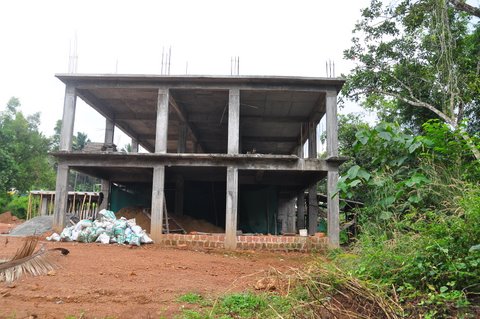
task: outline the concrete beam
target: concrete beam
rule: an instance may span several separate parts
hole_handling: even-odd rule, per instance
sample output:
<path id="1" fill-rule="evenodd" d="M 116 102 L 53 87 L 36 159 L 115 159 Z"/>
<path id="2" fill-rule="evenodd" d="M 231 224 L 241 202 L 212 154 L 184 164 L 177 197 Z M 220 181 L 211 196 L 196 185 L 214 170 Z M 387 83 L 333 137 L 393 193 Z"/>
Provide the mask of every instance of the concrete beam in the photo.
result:
<path id="1" fill-rule="evenodd" d="M 76 104 L 76 88 L 67 84 L 65 92 L 64 105 L 63 111 L 61 133 L 60 138 L 59 149 L 63 151 L 71 151 L 72 149 L 73 134 Z"/>
<path id="2" fill-rule="evenodd" d="M 227 167 L 227 177 L 226 206 L 226 213 L 225 236 L 225 248 L 230 250 L 236 249 L 236 242 L 237 220 L 238 194 L 238 169 L 231 167 Z"/>
<path id="3" fill-rule="evenodd" d="M 116 153 L 107 153 L 103 152 L 93 153 L 88 153 L 54 152 L 53 155 L 60 161 L 66 163 L 70 166 L 91 167 L 99 166 L 112 167 L 152 168 L 156 165 L 177 166 L 212 167 L 225 167 L 229 166 L 244 170 L 268 170 L 303 171 L 326 171 L 334 169 L 343 161 L 330 161 L 319 159 L 300 159 L 293 155 L 276 155 L 242 154 L 235 155 L 223 154 L 199 154 L 187 153 L 183 154 L 169 153 L 164 154 L 148 153 L 127 154 L 118 152 Z"/>
<path id="4" fill-rule="evenodd" d="M 169 89 L 159 89 L 158 93 L 157 108 L 156 132 L 155 143 L 155 153 L 167 153 L 167 143 L 168 121 L 169 95 Z"/>
<path id="5" fill-rule="evenodd" d="M 228 154 L 239 154 L 239 139 L 240 117 L 240 89 L 230 89 L 229 92 L 228 117 Z"/>
<path id="6" fill-rule="evenodd" d="M 58 163 L 57 170 L 55 198 L 54 216 L 53 223 L 53 228 L 55 232 L 60 233 L 64 228 L 66 223 L 65 216 L 67 212 L 68 194 L 68 177 L 69 169 L 68 165 L 62 163 Z"/>
<path id="7" fill-rule="evenodd" d="M 153 169 L 152 195 L 151 214 L 151 237 L 155 242 L 159 243 L 162 237 L 163 223 L 164 205 L 165 205 L 164 201 L 165 199 L 164 190 L 165 170 L 165 166 L 161 165 L 156 165 Z"/>

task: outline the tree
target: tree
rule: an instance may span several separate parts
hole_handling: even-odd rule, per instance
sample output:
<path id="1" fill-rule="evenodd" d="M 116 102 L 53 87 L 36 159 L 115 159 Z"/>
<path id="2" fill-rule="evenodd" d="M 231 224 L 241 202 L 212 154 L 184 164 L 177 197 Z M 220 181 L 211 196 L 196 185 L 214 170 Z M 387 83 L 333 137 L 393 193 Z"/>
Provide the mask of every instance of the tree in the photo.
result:
<path id="1" fill-rule="evenodd" d="M 83 150 L 87 143 L 91 142 L 90 141 L 87 134 L 82 132 L 77 132 L 77 134 L 73 136 L 72 144 L 72 148 L 74 151 L 78 151 Z M 51 143 L 50 147 L 52 151 L 57 151 L 59 150 L 62 122 L 61 120 L 57 120 L 54 130 L 54 134 L 51 138 Z"/>
<path id="2" fill-rule="evenodd" d="M 356 66 L 348 77 L 343 93 L 348 97 L 357 101 L 363 99 L 365 106 L 379 111 L 382 120 L 397 120 L 418 133 L 423 123 L 432 118 L 439 118 L 454 130 L 458 130 L 467 143 L 474 157 L 480 162 L 480 151 L 468 133 L 468 126 L 476 125 L 480 103 L 480 23 L 474 24 L 472 18 L 463 11 L 457 10 L 459 1 L 433 0 L 405 0 L 384 6 L 380 0 L 372 0 L 370 7 L 362 10 L 362 19 L 355 27 L 352 47 L 344 52 L 345 57 L 356 62 Z"/>
<path id="3" fill-rule="evenodd" d="M 53 186 L 54 182 L 54 173 L 51 160 L 48 156 L 49 145 L 50 141 L 38 129 L 40 122 L 40 114 L 38 113 L 26 117 L 19 109 L 21 105 L 18 99 L 13 97 L 9 101 L 4 112 L 0 112 L 0 190 L 4 192 L 13 186 L 22 192 L 38 187 L 41 188 L 49 188 Z"/>

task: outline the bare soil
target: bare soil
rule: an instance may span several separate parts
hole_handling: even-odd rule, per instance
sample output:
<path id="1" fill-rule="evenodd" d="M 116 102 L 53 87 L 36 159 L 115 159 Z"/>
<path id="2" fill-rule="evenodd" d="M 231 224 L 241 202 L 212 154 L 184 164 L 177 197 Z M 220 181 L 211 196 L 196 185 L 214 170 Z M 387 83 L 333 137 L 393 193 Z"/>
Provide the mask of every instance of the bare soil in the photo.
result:
<path id="1" fill-rule="evenodd" d="M 71 254 L 64 256 L 55 253 L 54 259 L 60 268 L 48 275 L 35 277 L 27 276 L 11 284 L 0 283 L 0 318 L 64 318 L 68 316 L 79 318 L 102 318 L 106 317 L 123 318 L 171 318 L 180 312 L 185 305 L 177 300 L 179 296 L 189 293 L 198 293 L 206 297 L 214 298 L 225 293 L 252 290 L 256 282 L 272 267 L 282 271 L 305 264 L 311 257 L 305 254 L 290 253 L 286 254 L 262 252 L 231 252 L 215 250 L 194 251 L 162 247 L 158 245 L 146 245 L 139 247 L 76 243 L 56 243 L 41 241 L 47 248 L 62 247 L 69 249 Z M 21 245 L 23 238 L 2 236 L 0 240 L 0 257 L 12 256 Z"/>

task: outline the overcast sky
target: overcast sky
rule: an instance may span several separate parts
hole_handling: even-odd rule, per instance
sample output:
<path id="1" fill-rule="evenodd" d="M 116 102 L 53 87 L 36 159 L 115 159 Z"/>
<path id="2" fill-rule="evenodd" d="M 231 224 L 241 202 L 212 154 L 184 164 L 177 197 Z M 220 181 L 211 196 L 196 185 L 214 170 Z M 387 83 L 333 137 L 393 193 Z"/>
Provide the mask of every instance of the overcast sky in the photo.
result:
<path id="1" fill-rule="evenodd" d="M 204 1 L 150 1 L 90 0 L 74 1 L 64 0 L 52 1 L 0 0 L 0 111 L 11 97 L 16 96 L 21 100 L 23 113 L 41 112 L 42 131 L 47 135 L 52 135 L 55 122 L 62 117 L 64 84 L 54 77 L 54 73 L 67 73 L 70 45 L 76 34 L 78 46 L 78 73 L 112 73 L 131 74 L 139 73 L 160 74 L 162 48 L 172 47 L 171 74 L 185 74 L 188 61 L 188 74 L 230 75 L 230 57 L 240 56 L 240 75 L 280 75 L 326 77 L 325 60 L 335 60 L 337 76 L 348 71 L 353 65 L 342 59 L 342 51 L 349 47 L 354 24 L 360 17 L 360 9 L 369 5 L 369 0 L 265 1 Z M 86 132 L 92 140 L 103 141 L 104 119 L 79 100 L 76 115 L 75 131 Z M 115 141 L 118 146 L 128 143 L 128 138 L 117 133 Z M 359 110 L 349 107 L 346 111 Z"/>

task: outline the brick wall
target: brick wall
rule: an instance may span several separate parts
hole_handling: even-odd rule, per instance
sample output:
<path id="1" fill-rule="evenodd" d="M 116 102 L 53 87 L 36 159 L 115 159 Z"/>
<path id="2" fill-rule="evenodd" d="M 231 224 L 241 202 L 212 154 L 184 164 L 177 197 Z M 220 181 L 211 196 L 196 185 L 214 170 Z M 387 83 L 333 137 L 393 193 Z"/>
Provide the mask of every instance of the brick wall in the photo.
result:
<path id="1" fill-rule="evenodd" d="M 237 249 L 248 250 L 286 251 L 310 252 L 313 251 L 322 251 L 326 250 L 328 238 L 324 237 L 308 236 L 310 237 L 290 236 L 253 235 L 237 236 Z M 179 246 L 193 248 L 217 248 L 224 249 L 225 234 L 199 235 L 164 234 L 162 237 L 162 244 L 169 246 Z"/>

